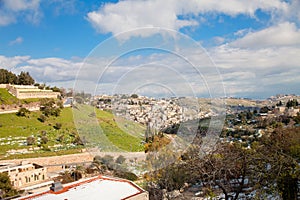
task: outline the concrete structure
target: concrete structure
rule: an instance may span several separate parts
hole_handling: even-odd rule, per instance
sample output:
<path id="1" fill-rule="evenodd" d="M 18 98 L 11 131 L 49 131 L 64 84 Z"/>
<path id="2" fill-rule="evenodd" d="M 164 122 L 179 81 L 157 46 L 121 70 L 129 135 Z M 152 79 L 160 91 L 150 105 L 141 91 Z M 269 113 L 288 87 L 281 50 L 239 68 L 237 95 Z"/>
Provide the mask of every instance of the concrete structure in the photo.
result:
<path id="1" fill-rule="evenodd" d="M 0 173 L 6 173 L 9 175 L 11 182 L 13 186 L 19 189 L 23 189 L 29 186 L 30 186 L 44 182 L 48 179 L 47 174 L 47 169 L 44 167 L 34 163 L 28 163 L 22 162 L 22 163 L 18 165 L 9 163 L 0 165 Z"/>
<path id="2" fill-rule="evenodd" d="M 58 183 L 53 184 L 50 190 L 36 194 L 30 195 L 26 197 L 17 198 L 20 200 L 67 200 L 97 199 L 110 200 L 148 200 L 149 198 L 148 192 L 144 190 L 135 184 L 127 180 L 121 179 L 111 178 L 102 176 L 99 176 L 83 180 L 82 180 L 68 184 L 62 185 Z"/>
<path id="3" fill-rule="evenodd" d="M 6 88 L 7 86 L 7 84 L 0 84 L 0 88 Z"/>
<path id="4" fill-rule="evenodd" d="M 36 86 L 28 85 L 13 85 L 7 84 L 6 87 L 9 92 L 13 95 L 20 99 L 37 98 L 56 98 L 61 94 L 58 92 L 54 92 L 51 90 L 40 89 Z"/>

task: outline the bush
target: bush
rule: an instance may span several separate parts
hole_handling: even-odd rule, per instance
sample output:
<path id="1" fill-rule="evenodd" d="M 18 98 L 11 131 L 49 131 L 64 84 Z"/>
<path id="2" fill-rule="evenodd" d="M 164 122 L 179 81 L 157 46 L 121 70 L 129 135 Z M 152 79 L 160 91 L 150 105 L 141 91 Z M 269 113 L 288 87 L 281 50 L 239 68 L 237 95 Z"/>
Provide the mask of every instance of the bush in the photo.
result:
<path id="1" fill-rule="evenodd" d="M 77 171 L 73 171 L 71 174 L 72 178 L 76 181 L 82 178 L 82 173 L 81 172 L 76 170 Z"/>
<path id="2" fill-rule="evenodd" d="M 74 181 L 73 177 L 72 177 L 70 172 L 65 171 L 65 172 L 60 173 L 60 174 L 57 178 L 57 180 L 61 180 L 61 183 L 64 184 L 69 183 Z"/>
<path id="3" fill-rule="evenodd" d="M 125 171 L 118 171 L 120 170 L 116 171 L 118 170 L 114 171 L 114 175 L 120 178 L 126 179 L 132 181 L 136 181 L 138 178 L 134 173 Z"/>
<path id="4" fill-rule="evenodd" d="M 54 128 L 58 130 L 61 129 L 62 125 L 61 123 L 56 123 L 54 127 Z"/>
<path id="5" fill-rule="evenodd" d="M 41 139 L 41 144 L 48 144 L 46 143 L 50 140 L 46 137 L 48 136 L 42 136 Z"/>
<path id="6" fill-rule="evenodd" d="M 27 109 L 22 107 L 23 108 L 20 108 L 16 114 L 18 116 L 22 117 L 27 116 L 25 115 L 31 112 Z"/>
<path id="7" fill-rule="evenodd" d="M 41 122 L 45 122 L 47 118 L 44 114 L 41 114 L 39 118 L 37 119 Z"/>
<path id="8" fill-rule="evenodd" d="M 27 136 L 26 143 L 27 141 L 27 145 L 31 145 L 35 144 L 35 138 L 33 136 L 29 136 L 28 138 Z"/>
<path id="9" fill-rule="evenodd" d="M 101 160 L 103 164 L 108 165 L 114 162 L 114 160 L 113 156 L 109 155 L 105 155 L 104 158 L 103 156 Z"/>
<path id="10" fill-rule="evenodd" d="M 42 144 L 42 146 L 41 144 L 42 150 L 47 151 L 51 151 L 51 150 L 46 144 Z"/>
<path id="11" fill-rule="evenodd" d="M 123 156 L 121 155 L 116 159 L 116 163 L 121 164 L 123 164 L 126 160 L 127 159 Z"/>
<path id="12" fill-rule="evenodd" d="M 56 117 L 60 115 L 62 104 L 62 102 L 58 101 L 53 100 L 55 99 L 48 99 L 46 98 L 41 100 L 41 104 L 40 109 L 44 115 L 48 117 L 48 116 L 52 115 L 50 116 L 56 116 Z"/>
<path id="13" fill-rule="evenodd" d="M 132 93 L 131 98 L 138 98 L 138 95 L 137 94 L 133 94 Z"/>
<path id="14" fill-rule="evenodd" d="M 56 140 L 59 142 L 63 142 L 64 140 L 64 135 L 62 133 Z"/>
<path id="15" fill-rule="evenodd" d="M 98 163 L 104 167 L 106 167 L 108 169 L 113 169 L 114 167 L 114 158 L 110 155 L 106 155 L 103 157 L 99 156 L 95 156 L 94 158 L 94 162 L 97 163 Z"/>
<path id="16" fill-rule="evenodd" d="M 75 138 L 73 142 L 74 144 L 79 145 L 84 145 L 84 143 L 82 139 L 77 135 L 76 137 L 75 135 Z"/>

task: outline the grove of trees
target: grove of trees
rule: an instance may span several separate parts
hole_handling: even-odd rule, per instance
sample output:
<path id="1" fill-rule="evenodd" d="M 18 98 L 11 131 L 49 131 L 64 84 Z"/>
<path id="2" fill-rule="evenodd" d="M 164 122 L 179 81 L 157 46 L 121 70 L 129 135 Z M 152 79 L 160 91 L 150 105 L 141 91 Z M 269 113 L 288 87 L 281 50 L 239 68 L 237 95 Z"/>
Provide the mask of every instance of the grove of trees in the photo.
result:
<path id="1" fill-rule="evenodd" d="M 60 115 L 61 110 L 63 107 L 63 105 L 61 101 L 53 99 L 45 98 L 43 99 L 41 99 L 40 104 L 41 102 L 40 110 L 41 110 L 43 115 L 47 117 L 52 116 L 56 116 L 56 117 Z M 41 119 L 40 121 L 45 121 Z"/>
<path id="2" fill-rule="evenodd" d="M 228 200 L 238 200 L 242 195 L 248 199 L 276 199 L 293 200 L 297 199 L 298 182 L 300 181 L 300 127 L 295 127 L 287 128 L 279 127 L 273 131 L 271 135 L 262 137 L 260 140 L 252 143 L 251 148 L 246 148 L 238 143 L 234 143 L 220 142 L 208 153 L 204 155 L 200 153 L 197 146 L 194 146 L 189 150 L 176 162 L 163 169 L 152 172 L 148 174 L 148 189 L 150 193 L 150 199 L 162 199 L 161 192 L 159 196 L 157 191 L 167 190 L 168 191 L 181 190 L 186 183 L 191 186 L 195 185 L 199 185 L 204 196 L 214 197 L 221 194 L 223 199 Z"/>
<path id="3" fill-rule="evenodd" d="M 34 80 L 29 73 L 30 72 L 23 72 L 23 71 L 18 75 L 15 74 L 5 69 L 0 69 L 0 84 L 11 84 L 28 85 L 33 85 L 35 81 Z"/>

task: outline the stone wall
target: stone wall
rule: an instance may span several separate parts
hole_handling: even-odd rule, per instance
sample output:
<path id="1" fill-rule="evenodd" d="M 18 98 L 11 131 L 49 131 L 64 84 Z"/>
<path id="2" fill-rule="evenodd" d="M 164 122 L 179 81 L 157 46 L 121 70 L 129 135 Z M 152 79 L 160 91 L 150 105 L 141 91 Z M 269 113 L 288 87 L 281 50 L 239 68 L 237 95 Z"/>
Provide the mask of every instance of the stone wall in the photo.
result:
<path id="1" fill-rule="evenodd" d="M 58 92 L 54 92 L 51 90 L 42 90 L 37 87 L 33 86 L 21 85 L 13 85 L 7 84 L 6 87 L 10 93 L 20 99 L 35 98 L 56 98 L 61 94 Z"/>
<path id="2" fill-rule="evenodd" d="M 6 85 L 8 84 L 0 84 L 0 88 L 6 88 Z"/>
<path id="3" fill-rule="evenodd" d="M 36 92 L 26 92 L 20 91 L 18 92 L 16 97 L 20 99 L 37 98 L 59 98 L 57 97 L 61 94 L 57 92 L 42 91 Z"/>

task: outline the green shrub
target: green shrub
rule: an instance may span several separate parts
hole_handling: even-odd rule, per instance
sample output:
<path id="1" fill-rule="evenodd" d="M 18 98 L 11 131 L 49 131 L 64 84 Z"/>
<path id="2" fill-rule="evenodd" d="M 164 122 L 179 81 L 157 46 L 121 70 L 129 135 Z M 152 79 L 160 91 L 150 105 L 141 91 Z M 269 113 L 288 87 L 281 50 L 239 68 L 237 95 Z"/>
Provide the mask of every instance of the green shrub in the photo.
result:
<path id="1" fill-rule="evenodd" d="M 29 136 L 28 138 L 27 136 L 26 143 L 27 141 L 27 145 L 31 145 L 35 144 L 35 138 L 33 136 Z"/>
<path id="2" fill-rule="evenodd" d="M 23 108 L 20 108 L 16 114 L 18 116 L 22 117 L 27 116 L 25 115 L 30 113 L 31 112 L 27 109 L 22 107 Z"/>
<path id="3" fill-rule="evenodd" d="M 131 172 L 123 171 L 115 170 L 114 173 L 114 175 L 120 178 L 126 179 L 132 181 L 136 181 L 138 178 L 136 174 L 135 176 L 135 174 Z"/>
<path id="4" fill-rule="evenodd" d="M 127 159 L 123 156 L 122 155 L 118 156 L 118 158 L 116 159 L 116 163 L 121 164 L 123 164 L 126 160 Z"/>
<path id="5" fill-rule="evenodd" d="M 41 114 L 39 118 L 37 119 L 41 122 L 45 122 L 47 118 L 44 114 Z"/>
<path id="6" fill-rule="evenodd" d="M 54 128 L 58 130 L 62 128 L 62 124 L 57 122 L 54 127 Z"/>

